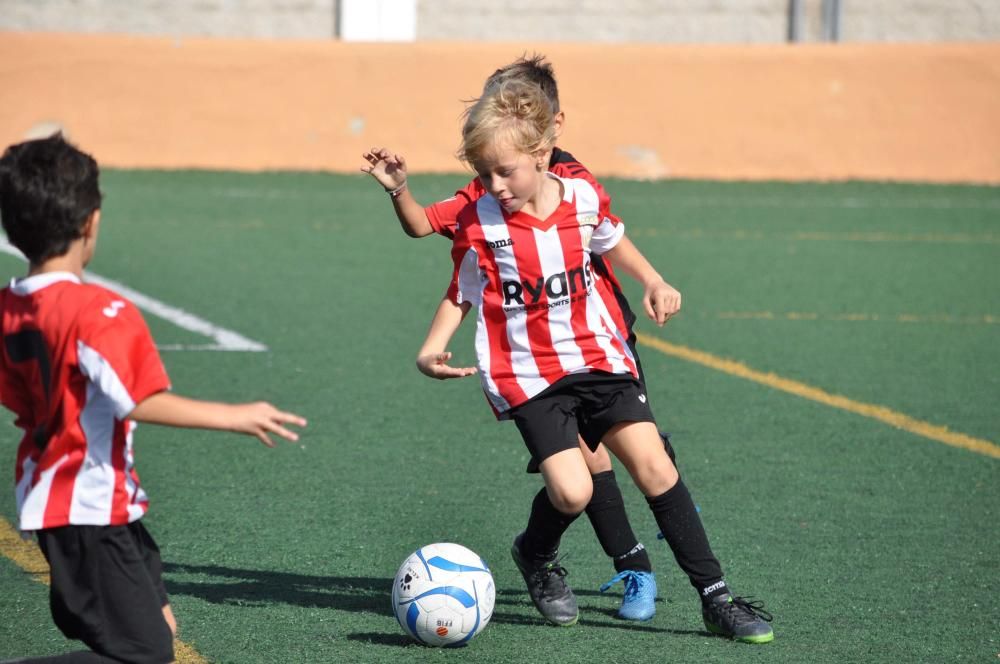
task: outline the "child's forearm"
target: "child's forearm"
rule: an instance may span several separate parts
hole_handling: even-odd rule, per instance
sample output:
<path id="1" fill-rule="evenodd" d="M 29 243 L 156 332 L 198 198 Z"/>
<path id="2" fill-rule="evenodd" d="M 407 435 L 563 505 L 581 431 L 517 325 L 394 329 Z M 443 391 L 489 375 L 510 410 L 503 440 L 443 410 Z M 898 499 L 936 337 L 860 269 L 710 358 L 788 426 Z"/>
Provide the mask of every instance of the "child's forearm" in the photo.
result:
<path id="1" fill-rule="evenodd" d="M 426 339 L 417 356 L 416 367 L 426 376 L 441 380 L 469 376 L 476 373 L 475 367 L 453 367 L 448 364 L 453 355 L 445 349 L 471 306 L 467 303 L 458 306 L 446 296 L 439 306 L 431 325 Z"/>
<path id="2" fill-rule="evenodd" d="M 405 233 L 412 237 L 423 237 L 432 233 L 433 229 L 422 207 L 413 197 L 408 188 L 406 160 L 403 156 L 382 147 L 373 149 L 361 155 L 367 163 L 359 170 L 370 175 L 389 193 L 398 219 Z"/>
<path id="3" fill-rule="evenodd" d="M 141 401 L 129 414 L 129 418 L 137 421 L 175 427 L 225 430 L 254 436 L 267 446 L 275 445 L 268 434 L 275 434 L 291 441 L 298 440 L 298 434 L 286 428 L 287 423 L 306 427 L 306 420 L 297 415 L 279 410 L 269 403 L 259 402 L 235 404 L 205 401 L 183 397 L 166 392 L 159 392 Z"/>
<path id="4" fill-rule="evenodd" d="M 230 429 L 230 404 L 205 401 L 187 398 L 167 392 L 160 392 L 145 399 L 134 408 L 129 418 L 137 421 L 175 427 L 226 430 Z"/>
<path id="5" fill-rule="evenodd" d="M 408 236 L 416 238 L 424 237 L 433 233 L 433 229 L 422 206 L 416 201 L 409 189 L 408 185 L 404 183 L 403 188 L 400 192 L 392 197 L 393 206 L 402 228 Z"/>
<path id="6" fill-rule="evenodd" d="M 616 246 L 604 254 L 615 269 L 620 269 L 640 283 L 644 290 L 642 301 L 644 309 L 649 317 L 661 326 L 681 309 L 681 295 L 674 287 L 667 283 L 638 250 L 626 237 L 622 237 Z"/>
<path id="7" fill-rule="evenodd" d="M 622 271 L 645 287 L 656 282 L 663 281 L 662 277 L 642 254 L 627 236 L 623 236 L 619 242 L 609 251 L 603 255 L 611 262 L 613 268 Z"/>
<path id="8" fill-rule="evenodd" d="M 458 305 L 453 302 L 446 296 L 440 304 L 431 323 L 428 333 L 417 356 L 444 352 L 448 344 L 470 308 L 468 304 Z"/>

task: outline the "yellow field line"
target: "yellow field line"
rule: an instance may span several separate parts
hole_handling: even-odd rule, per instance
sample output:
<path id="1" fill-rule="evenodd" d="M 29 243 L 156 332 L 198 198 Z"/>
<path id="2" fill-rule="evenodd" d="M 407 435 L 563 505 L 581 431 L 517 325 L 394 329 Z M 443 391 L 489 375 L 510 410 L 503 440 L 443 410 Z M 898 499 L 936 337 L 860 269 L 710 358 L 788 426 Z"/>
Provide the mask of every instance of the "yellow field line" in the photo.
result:
<path id="1" fill-rule="evenodd" d="M 1000 459 L 1000 446 L 992 442 L 950 430 L 946 427 L 925 422 L 882 406 L 856 401 L 840 395 L 832 394 L 818 388 L 773 374 L 755 370 L 739 362 L 718 357 L 711 354 L 668 342 L 646 334 L 637 333 L 638 341 L 665 354 L 698 364 L 749 380 L 804 398 L 883 422 L 892 426 L 944 444 Z"/>
<path id="2" fill-rule="evenodd" d="M 634 237 L 666 237 L 671 239 L 692 240 L 749 240 L 753 241 L 768 240 L 814 242 L 908 243 L 951 244 L 1000 244 L 1000 234 L 992 233 L 975 234 L 967 233 L 924 233 L 850 232 L 798 232 L 789 234 L 768 232 L 762 230 L 742 229 L 727 231 L 715 231 L 699 229 L 689 229 L 679 230 L 637 227 L 633 226 L 629 233 Z"/>
<path id="3" fill-rule="evenodd" d="M 781 320 L 802 321 L 871 322 L 924 323 L 975 325 L 993 325 L 1000 324 L 1000 317 L 992 315 L 982 315 L 959 317 L 946 314 L 899 314 L 891 315 L 863 313 L 838 313 L 792 312 L 777 313 L 769 311 L 725 311 L 715 314 L 716 318 L 726 320 Z"/>
<path id="4" fill-rule="evenodd" d="M 50 582 L 48 564 L 38 547 L 33 541 L 26 541 L 21 538 L 17 530 L 5 519 L 0 516 L 0 552 L 15 563 L 35 580 L 46 585 Z"/>
<path id="5" fill-rule="evenodd" d="M 0 516 L 0 553 L 11 560 L 37 581 L 46 585 L 50 584 L 49 569 L 48 564 L 37 545 L 34 541 L 26 541 L 21 538 L 19 532 L 4 518 Z M 177 664 L 208 664 L 208 660 L 203 657 L 191 646 L 175 638 L 174 647 Z"/>

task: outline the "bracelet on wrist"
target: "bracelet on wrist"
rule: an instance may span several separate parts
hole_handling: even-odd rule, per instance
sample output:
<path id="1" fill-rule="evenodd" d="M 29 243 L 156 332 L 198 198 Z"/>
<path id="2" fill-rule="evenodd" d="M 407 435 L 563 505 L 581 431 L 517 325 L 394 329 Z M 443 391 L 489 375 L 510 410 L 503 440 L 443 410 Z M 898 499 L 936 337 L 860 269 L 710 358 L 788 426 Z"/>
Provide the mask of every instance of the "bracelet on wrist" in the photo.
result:
<path id="1" fill-rule="evenodd" d="M 408 183 L 404 182 L 394 189 L 386 189 L 386 193 L 392 198 L 396 198 L 407 188 L 407 184 Z"/>

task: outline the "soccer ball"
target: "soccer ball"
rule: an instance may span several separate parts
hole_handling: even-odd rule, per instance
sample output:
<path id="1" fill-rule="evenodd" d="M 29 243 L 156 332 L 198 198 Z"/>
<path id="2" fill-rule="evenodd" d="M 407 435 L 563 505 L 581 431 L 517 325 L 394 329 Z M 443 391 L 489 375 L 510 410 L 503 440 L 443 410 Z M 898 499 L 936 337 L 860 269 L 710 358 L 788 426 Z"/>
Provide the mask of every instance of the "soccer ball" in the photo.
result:
<path id="1" fill-rule="evenodd" d="M 433 543 L 418 549 L 405 560 L 397 572 L 392 589 L 392 607 L 399 624 L 408 635 L 424 645 L 452 647 L 464 645 L 485 628 L 491 618 L 495 602 L 495 585 L 487 564 L 475 553 L 463 546 L 451 543 Z"/>

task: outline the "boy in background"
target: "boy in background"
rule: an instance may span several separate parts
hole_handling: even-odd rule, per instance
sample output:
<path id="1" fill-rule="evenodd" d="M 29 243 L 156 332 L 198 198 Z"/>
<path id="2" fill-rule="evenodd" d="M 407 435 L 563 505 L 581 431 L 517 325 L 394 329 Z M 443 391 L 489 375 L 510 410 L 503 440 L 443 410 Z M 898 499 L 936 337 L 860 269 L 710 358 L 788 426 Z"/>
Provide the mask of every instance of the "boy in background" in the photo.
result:
<path id="1" fill-rule="evenodd" d="M 20 531 L 34 533 L 51 569 L 50 606 L 55 623 L 67 638 L 80 640 L 91 650 L 31 661 L 172 663 L 176 623 L 164 588 L 158 546 L 140 522 L 149 505 L 135 470 L 132 439 L 135 422 L 231 431 L 254 436 L 270 448 L 274 446 L 270 433 L 295 442 L 299 436 L 285 425 L 306 426 L 305 419 L 265 403 L 226 404 L 190 399 L 169 393 L 169 380 L 144 320 L 134 305 L 110 290 L 83 282 L 83 271 L 94 255 L 102 215 L 97 162 L 58 136 L 11 145 L 0 159 L 0 219 L 8 238 L 29 260 L 29 275 L 0 290 L 0 402 L 16 415 L 15 424 L 25 431 L 16 454 L 15 482 Z"/>

